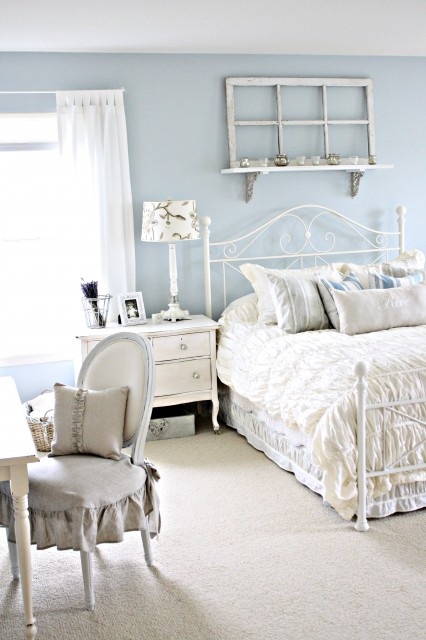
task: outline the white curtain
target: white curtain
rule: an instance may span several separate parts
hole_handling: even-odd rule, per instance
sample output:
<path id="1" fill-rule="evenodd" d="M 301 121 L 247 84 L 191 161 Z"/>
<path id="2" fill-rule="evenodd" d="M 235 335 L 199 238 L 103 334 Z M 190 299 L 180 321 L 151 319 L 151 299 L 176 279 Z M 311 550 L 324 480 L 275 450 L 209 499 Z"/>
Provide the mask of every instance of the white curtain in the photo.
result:
<path id="1" fill-rule="evenodd" d="M 61 91 L 56 93 L 59 140 L 60 149 L 65 160 L 73 164 L 80 195 L 79 207 L 83 207 L 87 215 L 80 229 L 81 237 L 91 241 L 99 272 L 82 274 L 83 279 L 99 280 L 100 293 L 111 293 L 115 299 L 116 294 L 135 291 L 135 253 L 133 211 L 129 166 L 126 123 L 122 90 Z M 78 245 L 75 258 L 79 258 Z M 94 269 L 93 264 L 86 268 Z"/>

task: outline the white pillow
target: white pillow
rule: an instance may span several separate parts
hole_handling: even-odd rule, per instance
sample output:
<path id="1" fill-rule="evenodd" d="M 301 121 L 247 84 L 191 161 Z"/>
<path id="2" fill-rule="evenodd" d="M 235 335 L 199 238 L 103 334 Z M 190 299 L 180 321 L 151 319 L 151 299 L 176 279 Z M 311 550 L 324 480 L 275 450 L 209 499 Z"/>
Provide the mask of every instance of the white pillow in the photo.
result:
<path id="1" fill-rule="evenodd" d="M 288 333 L 297 333 L 312 330 L 319 330 L 329 328 L 329 323 L 319 293 L 316 283 L 312 280 L 307 278 L 295 277 L 291 275 L 281 276 L 267 273 L 271 296 L 273 300 L 279 328 Z"/>
<path id="2" fill-rule="evenodd" d="M 419 284 L 399 288 L 385 289 L 371 289 L 345 292 L 340 290 L 334 290 L 333 294 L 340 321 L 340 332 L 351 335 L 388 329 L 396 327 L 421 325 L 426 323 L 426 286 Z"/>
<path id="3" fill-rule="evenodd" d="M 238 322 L 257 322 L 258 317 L 257 306 L 257 297 L 255 293 L 252 293 L 235 300 L 228 305 L 222 313 L 219 322 L 222 326 L 226 324 Z"/>
<path id="4" fill-rule="evenodd" d="M 277 317 L 274 302 L 271 295 L 267 275 L 284 276 L 301 277 L 315 282 L 317 274 L 321 274 L 327 278 L 335 277 L 337 278 L 339 274 L 338 269 L 343 265 L 331 265 L 317 266 L 301 269 L 270 269 L 256 264 L 246 263 L 240 266 L 240 270 L 249 281 L 257 295 L 258 315 L 258 321 L 265 324 L 277 324 Z"/>

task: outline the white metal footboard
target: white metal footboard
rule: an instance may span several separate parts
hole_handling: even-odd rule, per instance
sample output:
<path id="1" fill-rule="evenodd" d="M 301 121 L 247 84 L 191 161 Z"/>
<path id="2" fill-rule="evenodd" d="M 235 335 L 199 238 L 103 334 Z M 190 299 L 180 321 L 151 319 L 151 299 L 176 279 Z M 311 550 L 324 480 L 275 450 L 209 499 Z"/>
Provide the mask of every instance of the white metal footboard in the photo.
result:
<path id="1" fill-rule="evenodd" d="M 373 404 L 367 404 L 368 374 L 368 365 L 363 361 L 359 361 L 354 369 L 357 377 L 357 446 L 358 451 L 357 474 L 358 502 L 357 518 L 355 526 L 356 531 L 367 531 L 369 527 L 366 515 L 367 489 L 367 479 L 385 475 L 426 469 L 426 461 L 415 464 L 403 464 L 405 458 L 412 452 L 425 444 L 426 440 L 426 422 L 409 413 L 409 408 L 420 403 L 426 403 L 426 397 L 413 398 Z M 406 451 L 403 456 L 389 464 L 384 460 L 383 469 L 371 471 L 367 470 L 366 449 L 366 415 L 368 411 L 381 409 L 396 413 L 400 418 L 415 422 L 424 428 L 425 436 L 423 440 L 415 445 L 410 451 Z M 383 436 L 384 440 L 387 434 L 385 429 Z M 385 442 L 382 449 L 385 450 Z"/>

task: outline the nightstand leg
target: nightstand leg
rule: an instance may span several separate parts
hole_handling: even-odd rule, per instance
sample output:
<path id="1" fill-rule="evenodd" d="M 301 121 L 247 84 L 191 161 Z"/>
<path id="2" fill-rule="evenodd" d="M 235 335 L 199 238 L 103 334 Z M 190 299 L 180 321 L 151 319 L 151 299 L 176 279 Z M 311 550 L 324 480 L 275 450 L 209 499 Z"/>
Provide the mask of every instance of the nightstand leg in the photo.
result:
<path id="1" fill-rule="evenodd" d="M 220 434 L 220 427 L 218 421 L 219 402 L 217 396 L 215 397 L 217 398 L 212 398 L 212 421 L 215 434 Z"/>

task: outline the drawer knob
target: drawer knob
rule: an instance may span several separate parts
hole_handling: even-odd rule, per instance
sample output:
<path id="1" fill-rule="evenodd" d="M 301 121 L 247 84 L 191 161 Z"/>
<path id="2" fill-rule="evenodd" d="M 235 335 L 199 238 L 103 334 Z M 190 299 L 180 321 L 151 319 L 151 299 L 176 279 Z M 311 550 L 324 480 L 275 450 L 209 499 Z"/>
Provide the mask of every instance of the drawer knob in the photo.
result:
<path id="1" fill-rule="evenodd" d="M 198 372 L 194 372 L 193 374 L 193 378 L 195 379 L 199 379 L 200 378 L 200 374 Z"/>
<path id="2" fill-rule="evenodd" d="M 180 345 L 180 349 L 183 350 L 187 350 L 188 348 L 188 347 L 185 343 L 181 343 Z"/>

